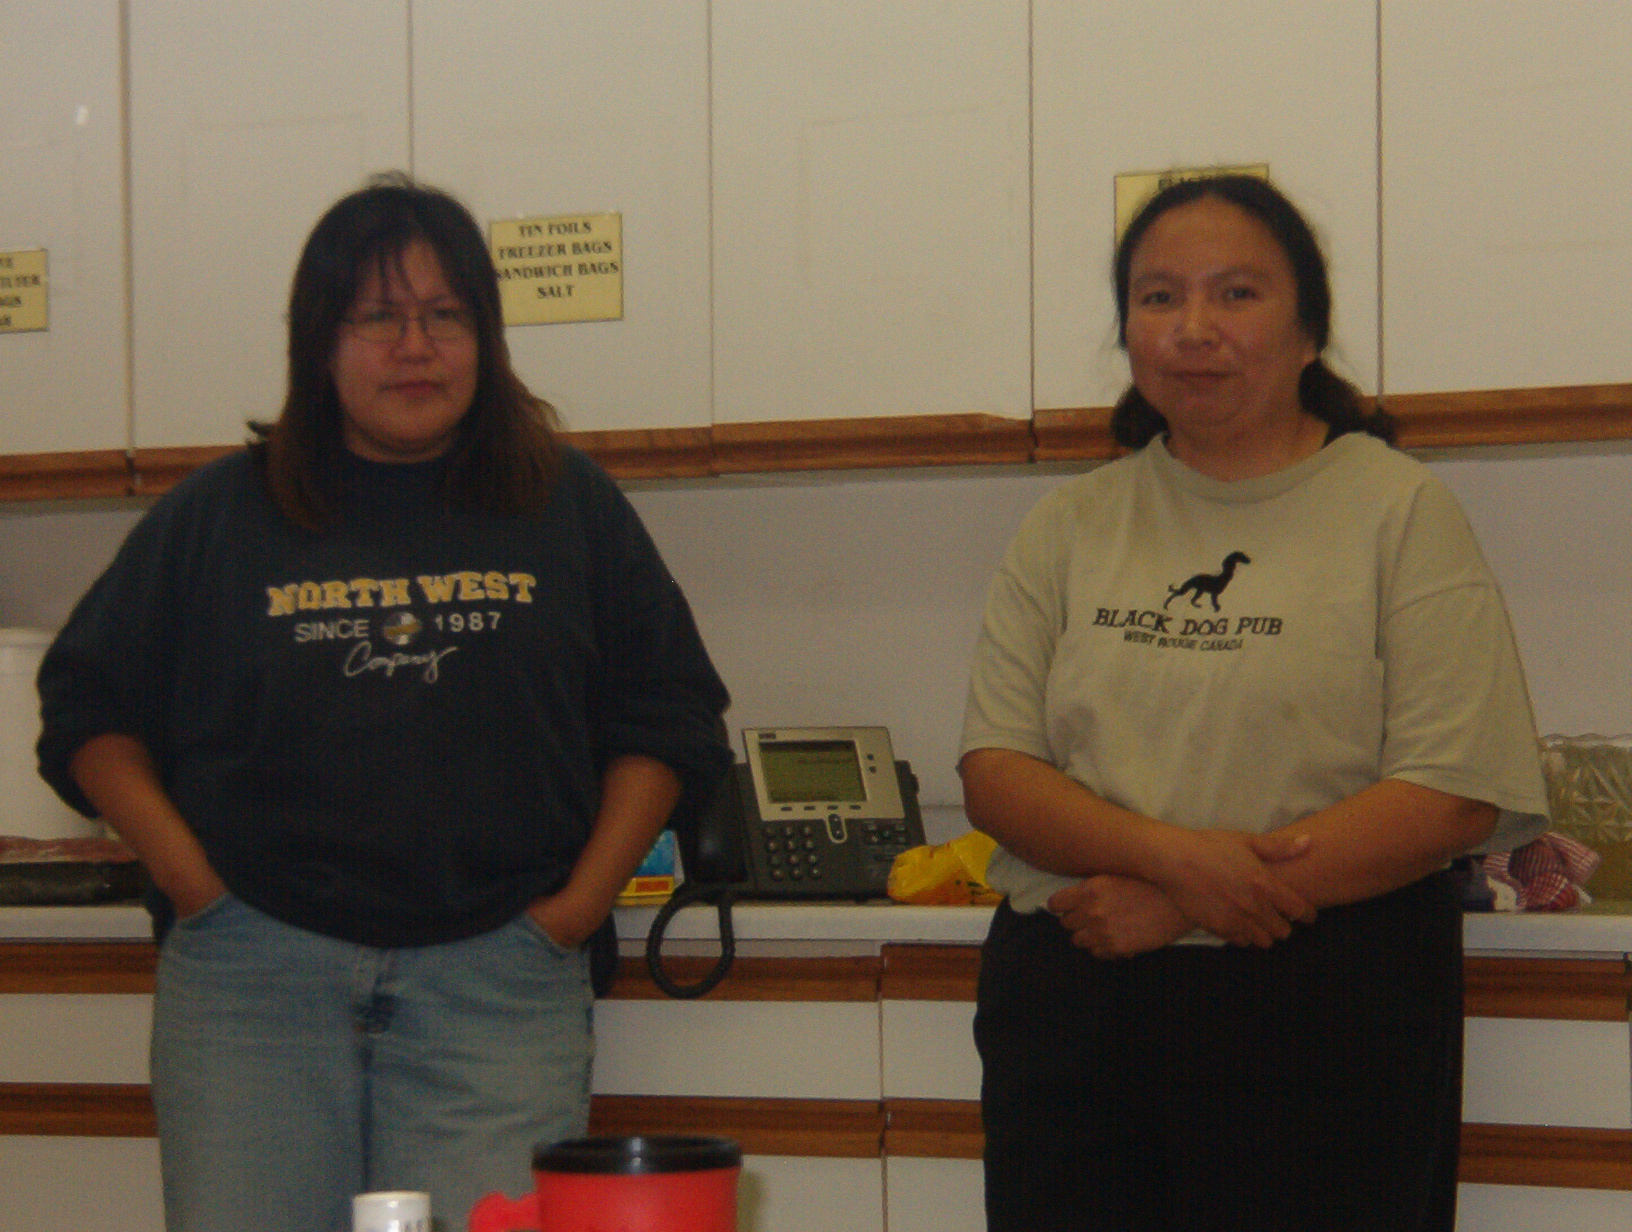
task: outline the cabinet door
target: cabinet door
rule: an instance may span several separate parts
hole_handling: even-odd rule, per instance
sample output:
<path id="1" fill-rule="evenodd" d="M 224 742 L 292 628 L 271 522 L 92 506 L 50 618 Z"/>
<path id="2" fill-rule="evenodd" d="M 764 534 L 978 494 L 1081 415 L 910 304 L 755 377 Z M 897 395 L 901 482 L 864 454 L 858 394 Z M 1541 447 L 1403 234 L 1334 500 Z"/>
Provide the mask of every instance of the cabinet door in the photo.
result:
<path id="1" fill-rule="evenodd" d="M 119 5 L 117 0 L 62 0 L 58 2 L 0 5 L 0 60 L 6 83 L 6 101 L 0 113 L 0 251 L 47 249 L 50 327 L 44 332 L 0 334 L 0 366 L 5 372 L 4 416 L 0 416 L 0 454 L 119 449 L 126 448 L 128 407 L 121 101 L 119 87 Z M 0 288 L 0 315 L 5 314 L 8 289 Z"/>
<path id="2" fill-rule="evenodd" d="M 885 1227 L 884 1166 L 880 1160 L 866 1159 L 749 1155 L 745 1157 L 739 1182 L 737 1227 L 740 1232 L 883 1232 Z"/>
<path id="3" fill-rule="evenodd" d="M 50 1136 L 0 1136 L 0 1212 L 0 1232 L 69 1232 L 113 1224 L 123 1232 L 163 1232 L 164 1225 L 157 1139 Z"/>
<path id="4" fill-rule="evenodd" d="M 983 1166 L 979 1159 L 919 1158 L 890 1155 L 886 1160 L 887 1227 L 893 1232 L 982 1232 L 986 1229 Z"/>
<path id="5" fill-rule="evenodd" d="M 1625 84 L 1632 71 L 1632 7 L 1619 0 L 1542 5 L 1511 0 L 1450 0 L 1432 5 L 1384 0 L 1382 11 L 1384 338 L 1388 392 L 1511 388 L 1632 381 L 1632 296 L 1632 215 L 1627 208 L 1632 183 L 1632 115 Z"/>
<path id="6" fill-rule="evenodd" d="M 623 241 L 623 319 L 511 327 L 507 333 L 516 370 L 535 392 L 555 405 L 569 430 L 704 426 L 709 422 L 708 152 L 708 65 L 706 0 L 659 4 L 632 0 L 501 0 L 483 5 L 479 21 L 461 0 L 417 0 L 413 8 L 414 152 L 416 173 L 462 197 L 481 220 L 561 214 L 621 212 Z"/>
<path id="7" fill-rule="evenodd" d="M 799 0 L 776 4 L 716 0 L 713 12 L 715 418 L 723 422 L 974 412 L 1024 418 L 1030 414 L 1026 5 L 957 0 L 890 0 L 858 5 L 845 0 Z"/>
<path id="8" fill-rule="evenodd" d="M 320 213 L 376 170 L 407 166 L 407 0 L 293 0 L 271 5 L 245 0 L 132 0 L 129 8 L 135 365 L 134 434 L 137 447 L 235 444 L 245 439 L 244 420 L 274 418 L 284 398 L 287 290 L 299 250 Z"/>
<path id="9" fill-rule="evenodd" d="M 1317 228 L 1324 243 L 1334 287 L 1334 360 L 1338 369 L 1369 390 L 1375 388 L 1377 369 L 1375 10 L 1372 0 L 1247 0 L 1221 5 L 1208 0 L 1155 0 L 1135 5 L 1086 5 L 1077 0 L 1035 0 L 1034 111 L 1037 404 L 1043 408 L 1099 406 L 1113 403 L 1127 385 L 1127 366 L 1117 346 L 1110 272 L 1114 243 L 1114 179 L 1121 173 L 1262 163 Z"/>

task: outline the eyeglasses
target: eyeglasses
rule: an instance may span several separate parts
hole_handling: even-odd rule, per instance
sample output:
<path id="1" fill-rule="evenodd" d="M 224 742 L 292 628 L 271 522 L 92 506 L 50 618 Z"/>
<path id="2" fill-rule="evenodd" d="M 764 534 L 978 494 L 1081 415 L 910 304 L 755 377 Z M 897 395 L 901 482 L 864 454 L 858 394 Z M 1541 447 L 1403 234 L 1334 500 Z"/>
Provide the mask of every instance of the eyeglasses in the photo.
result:
<path id="1" fill-rule="evenodd" d="M 463 341 L 473 336 L 475 328 L 471 314 L 464 308 L 456 306 L 442 306 L 430 308 L 418 313 L 410 313 L 399 307 L 382 305 L 346 317 L 345 322 L 355 336 L 363 341 L 379 344 L 396 344 L 404 338 L 410 321 L 417 320 L 426 336 L 434 342 Z"/>

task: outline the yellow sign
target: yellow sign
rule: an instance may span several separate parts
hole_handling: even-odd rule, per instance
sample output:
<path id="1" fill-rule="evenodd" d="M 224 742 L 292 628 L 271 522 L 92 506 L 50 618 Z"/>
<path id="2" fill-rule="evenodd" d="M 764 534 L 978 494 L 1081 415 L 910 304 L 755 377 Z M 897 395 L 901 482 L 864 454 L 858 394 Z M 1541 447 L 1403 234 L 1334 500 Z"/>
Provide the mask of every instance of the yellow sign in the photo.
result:
<path id="1" fill-rule="evenodd" d="M 1157 192 L 1173 183 L 1225 175 L 1248 175 L 1267 180 L 1270 176 L 1267 164 L 1237 166 L 1221 166 L 1205 168 L 1170 169 L 1166 171 L 1118 174 L 1115 178 L 1115 238 L 1119 242 L 1128 225 L 1144 204 Z"/>
<path id="2" fill-rule="evenodd" d="M 0 333 L 43 331 L 48 328 L 48 300 L 47 249 L 0 252 Z"/>
<path id="3" fill-rule="evenodd" d="M 622 319 L 622 288 L 621 213 L 573 215 L 494 221 L 490 225 L 490 246 L 500 282 L 502 308 L 505 325 L 515 325 Z"/>

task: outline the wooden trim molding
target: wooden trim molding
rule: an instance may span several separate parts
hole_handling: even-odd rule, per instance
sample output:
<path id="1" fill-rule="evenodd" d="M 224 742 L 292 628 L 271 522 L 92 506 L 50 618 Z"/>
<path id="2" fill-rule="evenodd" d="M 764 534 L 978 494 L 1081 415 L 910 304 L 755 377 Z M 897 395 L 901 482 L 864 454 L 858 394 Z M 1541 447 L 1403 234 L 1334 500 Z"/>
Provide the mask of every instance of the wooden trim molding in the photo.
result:
<path id="1" fill-rule="evenodd" d="M 884 1101 L 885 1128 L 884 1154 L 910 1157 L 978 1160 L 982 1158 L 984 1139 L 978 1101 L 892 1098 Z"/>
<path id="2" fill-rule="evenodd" d="M 1110 407 L 1039 408 L 1026 420 L 980 413 L 715 424 L 694 428 L 569 432 L 562 434 L 620 479 L 691 478 L 729 474 L 996 464 L 1109 459 L 1123 452 L 1110 440 Z M 1400 446 L 1409 449 L 1632 440 L 1632 384 L 1595 385 L 1386 395 L 1382 404 L 1400 420 Z M 163 493 L 188 472 L 238 446 L 139 449 L 130 458 L 118 451 L 0 456 L 0 501 L 95 498 Z"/>
<path id="3" fill-rule="evenodd" d="M 1405 449 L 1590 442 L 1632 438 L 1632 384 L 1601 385 L 1385 395 L 1381 403 L 1399 422 L 1398 446 Z M 1109 459 L 1123 452 L 1110 438 L 1111 407 L 1038 409 L 1033 415 L 1037 461 Z"/>
<path id="4" fill-rule="evenodd" d="M 214 446 L 137 449 L 133 456 L 133 490 L 136 495 L 155 496 L 163 494 L 194 470 L 242 448 L 242 445 L 230 446 Z"/>
<path id="5" fill-rule="evenodd" d="M 1525 959 L 1470 956 L 1465 961 L 1465 1014 L 1469 1017 L 1482 1017 L 1627 1022 L 1632 1004 L 1632 977 L 1624 960 Z"/>
<path id="6" fill-rule="evenodd" d="M 698 1133 L 727 1136 L 739 1142 L 747 1154 L 840 1158 L 908 1157 L 979 1160 L 983 1142 L 978 1101 L 895 1099 L 881 1101 L 804 1099 L 614 1096 L 593 1097 L 589 1129 L 595 1134 Z M 1528 1125 L 1464 1124 L 1462 1132 L 1460 1178 L 1463 1182 L 1632 1191 L 1632 1130 Z M 0 1083 L 0 1136 L 151 1137 L 157 1133 L 148 1086 L 136 1084 Z"/>
<path id="7" fill-rule="evenodd" d="M 1530 1125 L 1466 1124 L 1462 1127 L 1459 1178 L 1462 1182 L 1546 1187 L 1632 1190 L 1632 1130 Z M 978 1101 L 889 1099 L 885 1101 L 885 1155 L 980 1160 L 984 1143 Z"/>
<path id="8" fill-rule="evenodd" d="M 881 998 L 887 1000 L 975 1001 L 981 949 L 978 945 L 909 944 L 888 943 L 881 947 Z"/>
<path id="9" fill-rule="evenodd" d="M 873 1002 L 878 998 L 881 961 L 871 956 L 778 958 L 737 958 L 726 978 L 701 1000 L 748 1001 Z M 644 958 L 626 957 L 621 960 L 617 979 L 608 997 L 614 999 L 663 999 L 667 997 L 650 978 Z M 663 965 L 672 978 L 683 984 L 698 982 L 714 965 L 714 958 L 670 957 Z"/>
<path id="10" fill-rule="evenodd" d="M 865 1002 L 877 1000 L 974 1001 L 980 961 L 979 945 L 886 943 L 879 955 L 796 958 L 738 958 L 730 974 L 706 999 L 729 1001 Z M 1585 1021 L 1627 1021 L 1632 1000 L 1632 972 L 1624 960 L 1469 957 L 1466 962 L 1467 1016 Z M 0 993 L 152 993 L 156 960 L 156 949 L 148 942 L 45 941 L 0 943 Z M 624 957 L 610 997 L 617 999 L 661 999 L 664 995 L 651 980 L 642 957 Z M 709 957 L 670 957 L 665 964 L 677 980 L 693 982 L 714 964 Z"/>
<path id="11" fill-rule="evenodd" d="M 1040 409 L 1034 412 L 1033 423 L 1036 440 L 1035 459 L 1040 462 L 1070 460 L 1104 460 L 1116 457 L 1125 451 L 1112 440 L 1110 429 L 1111 407 L 1106 407 Z"/>
<path id="12" fill-rule="evenodd" d="M 157 949 L 149 942 L 0 942 L 0 994 L 151 993 L 154 988 Z M 799 958 L 737 958 L 728 977 L 704 999 L 731 1001 L 868 1002 L 877 1001 L 882 961 L 873 955 Z M 661 999 L 665 996 L 650 979 L 643 958 L 622 958 L 618 977 L 609 996 L 615 999 Z M 712 958 L 670 957 L 665 966 L 680 982 L 694 982 L 713 966 Z"/>
<path id="13" fill-rule="evenodd" d="M 1410 448 L 1601 441 L 1632 437 L 1632 384 L 1386 395 L 1382 405 L 1400 421 L 1399 446 Z"/>
<path id="14" fill-rule="evenodd" d="M 11 942 L 0 944 L 0 994 L 86 994 L 153 993 L 157 952 L 153 944 L 141 942 L 89 942 L 53 941 L 49 942 Z"/>
<path id="15" fill-rule="evenodd" d="M 89 499 L 128 496 L 133 488 L 131 461 L 122 450 L 0 455 L 0 501 L 23 501 Z"/>
<path id="16" fill-rule="evenodd" d="M 1529 1018 L 1574 1021 L 1627 1021 L 1632 1003 L 1632 973 L 1624 960 L 1592 960 L 1467 957 L 1465 968 L 1467 1017 Z M 881 997 L 894 1000 L 974 1000 L 980 960 L 979 946 L 886 944 L 882 949 Z"/>
<path id="17" fill-rule="evenodd" d="M 876 1101 L 767 1098 L 602 1096 L 592 1098 L 590 1128 L 594 1134 L 693 1133 L 720 1135 L 736 1139 L 747 1154 L 842 1158 L 878 1158 L 883 1150 L 885 1119 L 881 1104 Z"/>
<path id="18" fill-rule="evenodd" d="M 562 432 L 563 439 L 587 454 L 614 476 L 625 479 L 704 477 L 712 474 L 712 449 L 709 428 L 694 428 L 606 431 Z"/>
<path id="19" fill-rule="evenodd" d="M 1520 1125 L 1463 1124 L 1459 1178 L 1462 1182 L 1572 1188 L 1632 1190 L 1632 1130 Z"/>
<path id="20" fill-rule="evenodd" d="M 1023 463 L 1033 460 L 1031 421 L 981 414 L 914 416 L 717 424 L 710 430 L 716 474 L 873 468 Z"/>
<path id="21" fill-rule="evenodd" d="M 615 1096 L 598 1095 L 591 1099 L 590 1131 L 597 1134 L 662 1133 L 696 1133 L 726 1136 L 737 1140 L 748 1154 L 854 1158 L 877 1158 L 882 1150 L 885 1114 L 877 1101 L 796 1099 Z M 149 1087 L 140 1084 L 0 1083 L 0 1136 L 153 1137 L 157 1132 Z"/>
<path id="22" fill-rule="evenodd" d="M 132 1084 L 0 1083 L 0 1135 L 99 1137 L 153 1137 L 157 1133 L 148 1085 Z"/>

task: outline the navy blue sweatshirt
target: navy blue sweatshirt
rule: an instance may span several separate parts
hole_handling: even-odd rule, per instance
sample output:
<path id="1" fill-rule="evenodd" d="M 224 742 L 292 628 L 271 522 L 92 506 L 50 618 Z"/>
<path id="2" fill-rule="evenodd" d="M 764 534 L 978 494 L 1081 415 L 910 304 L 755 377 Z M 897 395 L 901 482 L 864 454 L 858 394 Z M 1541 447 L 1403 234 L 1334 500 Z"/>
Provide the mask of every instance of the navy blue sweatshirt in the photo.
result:
<path id="1" fill-rule="evenodd" d="M 155 504 L 77 607 L 41 665 L 41 773 L 72 806 L 92 812 L 67 770 L 72 755 L 90 737 L 113 731 L 138 736 L 155 755 L 165 787 L 233 895 L 271 916 L 320 933 L 377 947 L 437 944 L 492 930 L 564 883 L 593 825 L 603 767 L 619 754 L 649 754 L 673 767 L 692 793 L 706 793 L 731 759 L 719 719 L 728 701 L 682 595 L 626 498 L 584 455 L 565 448 L 548 506 L 539 516 L 513 517 L 449 510 L 438 497 L 443 464 L 378 465 L 347 456 L 342 473 L 346 497 L 333 529 L 312 535 L 280 516 L 250 455 L 234 454 L 196 473 Z"/>

